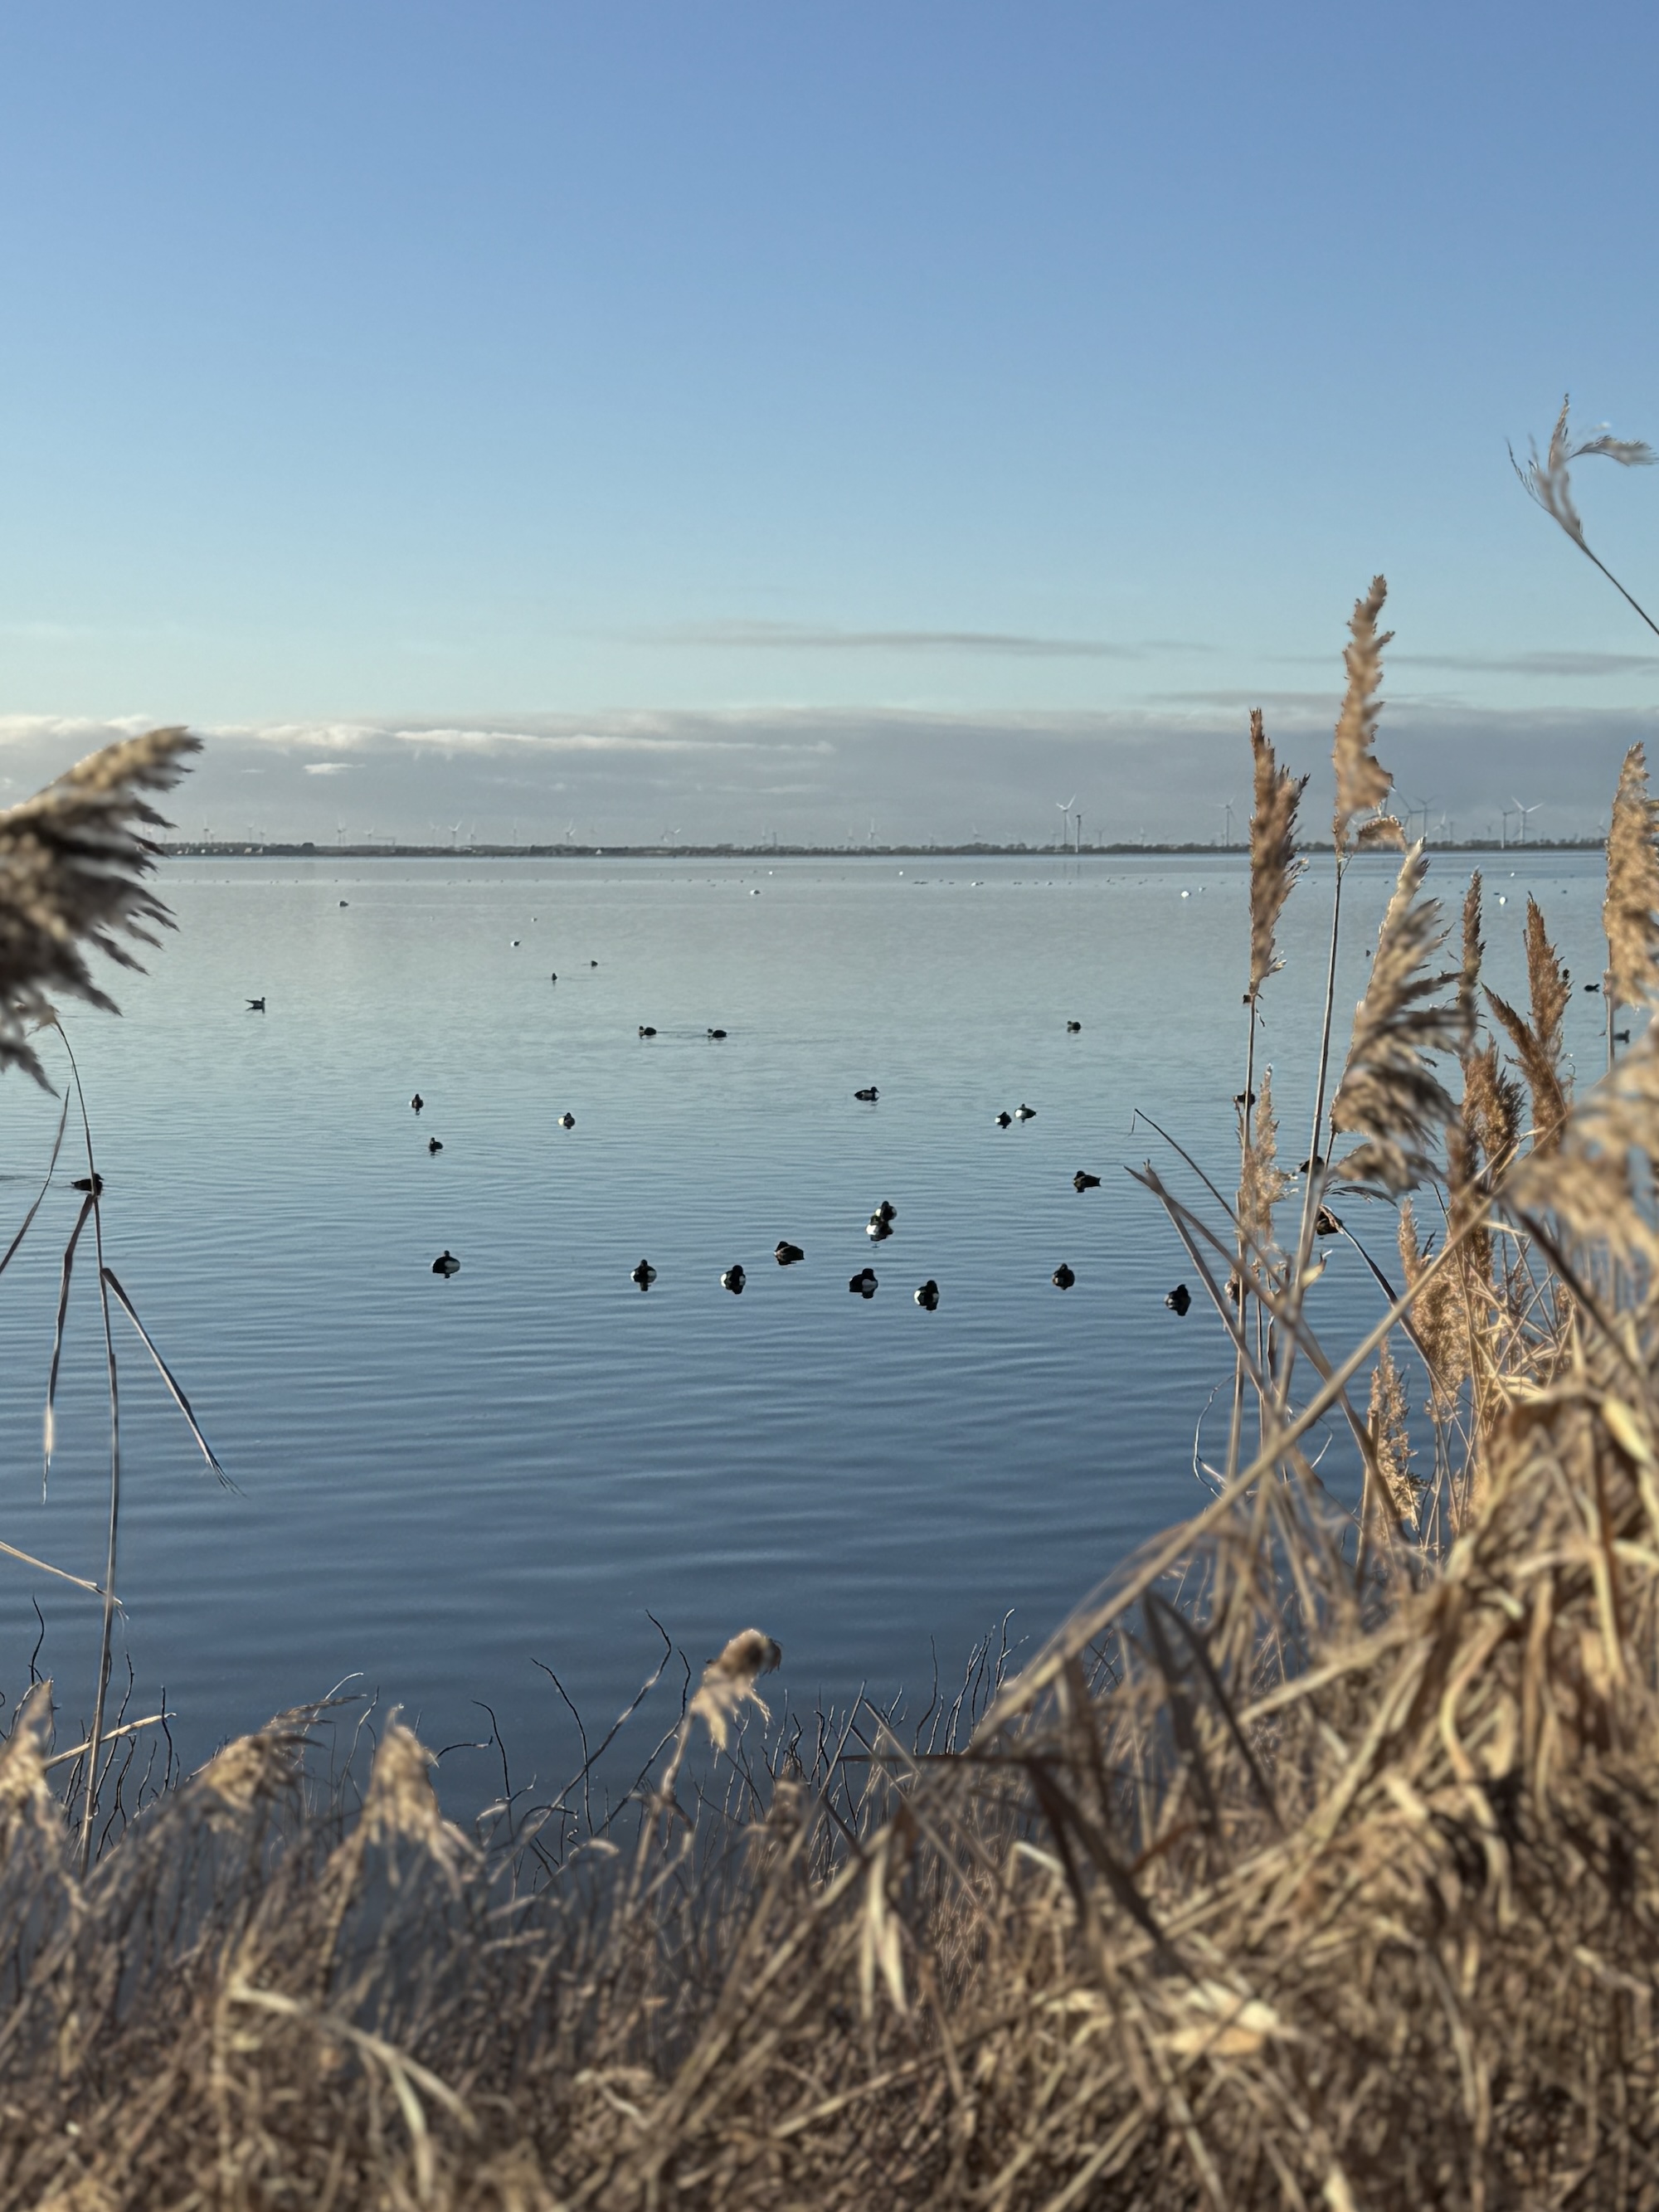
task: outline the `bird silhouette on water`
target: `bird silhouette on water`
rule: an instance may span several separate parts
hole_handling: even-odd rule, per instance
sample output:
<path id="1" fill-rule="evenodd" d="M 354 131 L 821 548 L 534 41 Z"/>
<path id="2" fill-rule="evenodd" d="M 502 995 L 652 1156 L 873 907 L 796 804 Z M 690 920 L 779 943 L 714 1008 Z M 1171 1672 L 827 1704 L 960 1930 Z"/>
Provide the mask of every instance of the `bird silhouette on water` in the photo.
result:
<path id="1" fill-rule="evenodd" d="M 428 1139 L 428 1149 L 429 1154 L 435 1154 L 441 1152 L 444 1148 L 441 1141 L 434 1137 Z"/>
<path id="2" fill-rule="evenodd" d="M 876 1103 L 878 1097 L 878 1088 L 873 1085 L 855 1091 L 853 1095 L 856 1100 L 865 1103 Z"/>
<path id="3" fill-rule="evenodd" d="M 638 1026 L 638 1034 L 641 1038 L 648 1038 L 654 1037 L 657 1034 L 657 1030 L 653 1026 L 642 1024 Z"/>
<path id="4" fill-rule="evenodd" d="M 724 1041 L 726 1037 L 727 1033 L 724 1028 L 709 1027 L 707 1031 L 708 1037 L 713 1041 Z"/>
<path id="5" fill-rule="evenodd" d="M 256 999 L 251 998 L 246 1000 L 247 1010 L 258 1012 L 264 1013 L 266 1010 L 266 1001 L 264 996 Z"/>
<path id="6" fill-rule="evenodd" d="M 410 1105 L 413 1111 L 418 1115 L 422 1110 L 424 1103 L 423 1097 L 417 1092 L 411 1097 Z"/>
<path id="7" fill-rule="evenodd" d="M 1086 1189 L 1101 1187 L 1101 1178 L 1079 1169 L 1074 1175 L 1073 1180 L 1074 1189 L 1080 1194 Z"/>
<path id="8" fill-rule="evenodd" d="M 558 1117 L 557 1126 L 567 1130 L 573 1128 L 575 1125 L 574 1115 L 567 1112 Z"/>
<path id="9" fill-rule="evenodd" d="M 432 1271 L 434 1274 L 445 1277 L 450 1277 L 459 1272 L 461 1262 L 447 1249 L 432 1264 Z"/>
<path id="10" fill-rule="evenodd" d="M 93 1195 L 101 1194 L 104 1186 L 103 1177 L 95 1172 L 89 1176 L 76 1179 L 70 1186 L 76 1191 Z"/>
<path id="11" fill-rule="evenodd" d="M 802 1261 L 805 1256 L 803 1249 L 786 1240 L 780 1240 L 775 1249 L 775 1258 L 779 1267 L 787 1267 Z"/>
<path id="12" fill-rule="evenodd" d="M 866 1300 L 872 1298 L 878 1286 L 877 1278 L 872 1270 L 867 1267 L 849 1279 L 848 1287 L 850 1292 L 860 1295 Z"/>
<path id="13" fill-rule="evenodd" d="M 746 1279 L 745 1273 L 741 1264 L 734 1262 L 720 1277 L 721 1285 L 735 1295 L 740 1295 L 744 1289 Z"/>
<path id="14" fill-rule="evenodd" d="M 936 1281 L 930 1279 L 919 1286 L 914 1294 L 915 1301 L 918 1306 L 929 1312 L 936 1310 L 939 1298 L 939 1291 Z"/>
<path id="15" fill-rule="evenodd" d="M 1190 1292 L 1184 1282 L 1176 1285 L 1164 1298 L 1165 1307 L 1180 1316 L 1184 1316 L 1188 1310 L 1192 1303 Z"/>
<path id="16" fill-rule="evenodd" d="M 996 1126 L 1004 1129 L 1012 1125 L 1012 1116 L 1005 1110 L 1000 1112 L 994 1117 Z"/>
<path id="17" fill-rule="evenodd" d="M 1062 1290 L 1067 1290 L 1074 1285 L 1076 1279 L 1074 1272 L 1068 1264 L 1062 1262 L 1053 1273 L 1051 1281 L 1054 1285 Z"/>
<path id="18" fill-rule="evenodd" d="M 1066 1023 L 1066 1030 L 1068 1033 L 1080 1033 L 1082 1027 L 1080 1021 L 1068 1019 Z"/>
<path id="19" fill-rule="evenodd" d="M 884 1241 L 892 1235 L 892 1225 L 896 1217 L 896 1210 L 890 1202 L 884 1200 L 871 1217 L 866 1228 L 866 1234 L 875 1242 Z"/>
<path id="20" fill-rule="evenodd" d="M 647 1291 L 651 1284 L 656 1279 L 658 1272 L 646 1259 L 642 1258 L 635 1268 L 630 1272 L 630 1279 L 643 1291 Z"/>
<path id="21" fill-rule="evenodd" d="M 1036 1110 L 1023 1103 L 1015 1111 L 1014 1118 L 1023 1122 L 1036 1117 Z"/>

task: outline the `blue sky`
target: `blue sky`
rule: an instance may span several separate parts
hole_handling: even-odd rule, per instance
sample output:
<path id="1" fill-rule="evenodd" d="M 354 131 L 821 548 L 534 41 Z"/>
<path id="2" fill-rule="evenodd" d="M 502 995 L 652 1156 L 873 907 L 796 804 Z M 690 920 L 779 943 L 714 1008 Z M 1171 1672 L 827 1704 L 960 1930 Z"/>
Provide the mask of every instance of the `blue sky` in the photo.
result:
<path id="1" fill-rule="evenodd" d="M 707 835 L 1044 835 L 1073 787 L 1102 830 L 1211 836 L 1219 798 L 1244 796 L 1243 708 L 1259 699 L 1297 764 L 1318 767 L 1350 603 L 1377 568 L 1392 583 L 1391 738 L 1403 781 L 1475 830 L 1523 775 L 1539 827 L 1589 828 L 1659 690 L 1656 641 L 1518 491 L 1504 457 L 1572 391 L 1578 420 L 1659 438 L 1652 106 L 1659 18 L 1640 9 L 1466 5 L 1354 11 L 1297 6 L 608 4 L 19 5 L 0 4 L 0 762 L 16 787 L 124 719 L 187 720 L 215 737 L 185 812 L 281 835 L 477 818 L 481 834 Z M 1659 600 L 1659 474 L 1585 464 L 1577 483 L 1592 541 L 1638 593 Z"/>

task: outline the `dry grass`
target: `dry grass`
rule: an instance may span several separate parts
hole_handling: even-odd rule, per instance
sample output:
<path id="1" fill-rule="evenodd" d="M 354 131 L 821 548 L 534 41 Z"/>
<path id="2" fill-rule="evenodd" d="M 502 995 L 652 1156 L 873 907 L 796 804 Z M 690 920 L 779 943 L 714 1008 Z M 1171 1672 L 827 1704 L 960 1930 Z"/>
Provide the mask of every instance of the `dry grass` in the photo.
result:
<path id="1" fill-rule="evenodd" d="M 1330 1113 L 1316 1121 L 1297 1251 L 1279 1249 L 1272 1093 L 1241 1109 L 1244 1188 L 1231 1206 L 1198 1176 L 1190 1199 L 1144 1170 L 1231 1334 L 1239 1385 L 1227 1457 L 1204 1510 L 1131 1563 L 1011 1681 L 984 1656 L 974 1684 L 921 1739 L 866 1706 L 812 1735 L 767 1717 L 755 1693 L 776 1649 L 759 1629 L 733 1638 L 650 1757 L 624 1818 L 582 1814 L 581 1777 L 548 1807 L 507 1803 L 475 1838 L 445 1821 L 414 1736 L 386 1729 L 362 1798 L 314 1768 L 317 1716 L 287 1716 L 144 1808 L 76 1880 L 38 1699 L 0 1754 L 0 1897 L 9 2006 L 0 2027 L 0 2204 L 103 2207 L 838 2208 L 1208 2208 L 1633 2207 L 1659 2205 L 1659 1235 L 1649 1161 L 1659 1155 L 1659 1054 L 1650 1030 L 1601 1087 L 1555 1112 L 1562 980 L 1541 915 L 1528 915 L 1529 1009 L 1493 1008 L 1533 1095 L 1532 1131 L 1498 1043 L 1474 1032 L 1482 950 L 1478 888 L 1465 906 L 1462 969 L 1437 971 L 1443 931 L 1419 851 L 1407 856 Z M 1407 1286 L 1351 1349 L 1322 1343 L 1308 1256 L 1333 1179 L 1358 1207 L 1417 1186 L 1400 1238 Z M 1338 917 L 1377 690 L 1379 586 L 1358 616 L 1339 750 Z M 1285 785 L 1269 761 L 1255 863 L 1282 868 Z M 1255 923 L 1283 894 L 1271 884 L 1252 907 L 1250 1037 L 1275 956 Z M 1332 1426 L 1350 1455 L 1308 1456 Z"/>

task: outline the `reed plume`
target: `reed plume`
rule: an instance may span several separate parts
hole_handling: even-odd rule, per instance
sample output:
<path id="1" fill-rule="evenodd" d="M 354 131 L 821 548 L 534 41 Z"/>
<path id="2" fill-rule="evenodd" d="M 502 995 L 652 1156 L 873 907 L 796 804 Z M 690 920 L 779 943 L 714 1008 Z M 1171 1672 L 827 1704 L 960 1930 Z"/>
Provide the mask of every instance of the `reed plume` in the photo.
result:
<path id="1" fill-rule="evenodd" d="M 1291 1179 L 1279 1167 L 1277 1155 L 1278 1125 L 1273 1100 L 1272 1070 L 1264 1072 L 1243 1156 L 1237 1208 L 1247 1262 L 1253 1253 L 1268 1265 L 1276 1254 L 1274 1209 L 1289 1189 Z"/>
<path id="2" fill-rule="evenodd" d="M 1651 465 L 1656 457 L 1645 441 L 1618 440 L 1604 428 L 1593 437 L 1573 443 L 1569 428 L 1570 395 L 1565 398 L 1544 458 L 1540 459 L 1534 441 L 1528 440 L 1530 458 L 1525 467 L 1516 459 L 1512 445 L 1508 448 L 1513 469 L 1527 493 L 1609 580 L 1650 628 L 1659 629 L 1646 612 L 1589 547 L 1571 493 L 1571 466 L 1577 459 L 1603 456 L 1625 467 Z"/>
<path id="3" fill-rule="evenodd" d="M 1659 1267 L 1659 1233 L 1655 1232 L 1652 1160 L 1659 1156 L 1659 1033 L 1651 1025 L 1642 1039 L 1581 1103 L 1553 1152 L 1529 1157 L 1510 1179 L 1506 1195 L 1517 1209 L 1531 1216 L 1555 1215 L 1572 1244 L 1653 1271 Z"/>
<path id="4" fill-rule="evenodd" d="M 1473 872 L 1462 908 L 1462 960 L 1458 988 L 1457 1018 L 1463 1041 L 1460 1054 L 1466 1058 L 1473 1051 L 1478 1018 L 1478 996 L 1486 948 L 1482 933 L 1483 880 L 1480 871 Z"/>
<path id="5" fill-rule="evenodd" d="M 129 942 L 155 945 L 154 928 L 173 927 L 168 911 L 148 884 L 159 848 L 146 831 L 168 826 L 143 796 L 175 785 L 199 742 L 181 728 L 161 728 L 110 745 L 84 759 L 39 793 L 0 814 L 0 1067 L 18 1066 L 45 1087 L 51 1087 L 25 1031 L 52 1018 L 51 994 L 70 993 L 109 1012 L 119 1010 L 94 980 L 83 948 L 93 947 L 123 968 L 139 968 Z"/>
<path id="6" fill-rule="evenodd" d="M 1278 767 L 1273 746 L 1267 738 L 1261 709 L 1251 711 L 1250 732 L 1254 769 L 1254 801 L 1250 823 L 1250 963 L 1246 1003 L 1254 1004 L 1267 977 L 1280 969 L 1275 942 L 1277 924 L 1285 903 L 1304 866 L 1296 851 L 1297 814 L 1307 781 Z"/>
<path id="7" fill-rule="evenodd" d="M 755 1686 L 759 1675 L 775 1671 L 781 1663 L 782 1650 L 775 1639 L 751 1627 L 733 1636 L 717 1656 L 705 1666 L 699 1687 L 690 1702 L 689 1713 L 704 1720 L 715 1747 L 726 1749 L 731 1723 L 745 1702 L 753 1705 L 766 1721 L 771 1715 Z"/>
<path id="8" fill-rule="evenodd" d="M 1348 680 L 1334 732 L 1333 755 L 1335 786 L 1334 833 L 1337 854 L 1346 854 L 1352 842 L 1351 830 L 1355 816 L 1379 808 L 1392 787 L 1392 775 L 1376 759 L 1373 749 L 1382 702 L 1376 696 L 1382 679 L 1382 654 L 1393 633 L 1378 633 L 1376 621 L 1387 597 L 1386 579 L 1375 576 L 1367 595 L 1356 602 L 1350 624 L 1351 640 L 1343 654 Z M 1391 817 L 1380 817 L 1360 831 L 1358 842 L 1405 842 L 1401 825 Z"/>
<path id="9" fill-rule="evenodd" d="M 1557 1145 L 1568 1112 L 1567 1085 L 1563 1072 L 1562 1020 L 1571 996 L 1571 982 L 1547 935 L 1544 918 L 1535 900 L 1528 896 L 1525 933 L 1531 1020 L 1527 1022 L 1512 1006 L 1488 988 L 1486 1001 L 1513 1042 L 1533 1100 L 1533 1152 L 1546 1154 Z"/>
<path id="10" fill-rule="evenodd" d="M 1399 1519 L 1409 1527 L 1416 1519 L 1419 1486 L 1409 1470 L 1413 1454 L 1404 1387 L 1386 1340 L 1372 1370 L 1367 1425 L 1377 1468 Z"/>
<path id="11" fill-rule="evenodd" d="M 1619 1006 L 1650 1006 L 1659 995 L 1659 851 L 1656 851 L 1656 830 L 1659 826 L 1659 805 L 1650 797 L 1644 747 L 1638 742 L 1625 756 L 1614 799 L 1607 838 L 1607 888 L 1602 916 L 1609 957 L 1604 982 L 1609 1022 Z"/>
<path id="12" fill-rule="evenodd" d="M 1348 1056 L 1331 1109 L 1332 1128 L 1363 1140 L 1331 1170 L 1342 1181 L 1376 1181 L 1397 1194 L 1413 1187 L 1433 1171 L 1426 1148 L 1434 1134 L 1457 1118 L 1454 1103 L 1424 1056 L 1430 1052 L 1457 1052 L 1461 1040 L 1456 1003 L 1435 1002 L 1435 994 L 1458 978 L 1455 972 L 1429 973 L 1428 963 L 1446 941 L 1438 900 L 1419 897 L 1428 868 L 1420 841 L 1407 854 L 1382 922 L 1364 995 L 1357 1009 Z"/>
<path id="13" fill-rule="evenodd" d="M 1401 1201 L 1396 1237 L 1407 1290 L 1413 1294 L 1412 1314 L 1413 1333 L 1429 1372 L 1432 1395 L 1431 1410 L 1443 1419 L 1454 1407 L 1459 1389 L 1470 1370 L 1468 1288 L 1461 1271 L 1444 1269 L 1431 1274 L 1431 1242 L 1419 1242 L 1413 1203 L 1408 1196 Z"/>

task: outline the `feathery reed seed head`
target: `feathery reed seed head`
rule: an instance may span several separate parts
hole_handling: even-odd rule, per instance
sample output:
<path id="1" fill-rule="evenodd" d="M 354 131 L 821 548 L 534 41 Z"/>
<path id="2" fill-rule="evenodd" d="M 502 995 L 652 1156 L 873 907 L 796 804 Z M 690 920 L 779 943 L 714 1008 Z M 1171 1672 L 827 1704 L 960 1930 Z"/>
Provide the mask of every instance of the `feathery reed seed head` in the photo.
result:
<path id="1" fill-rule="evenodd" d="M 699 1687 L 690 1701 L 689 1711 L 703 1720 L 716 1747 L 723 1750 L 727 1745 L 730 1724 L 744 1703 L 752 1703 L 765 1720 L 770 1721 L 769 1711 L 754 1687 L 759 1676 L 775 1670 L 781 1663 L 781 1646 L 760 1630 L 750 1627 L 732 1638 L 719 1655 L 705 1667 Z"/>
<path id="2" fill-rule="evenodd" d="M 1254 801 L 1250 823 L 1250 967 L 1246 1003 L 1254 1002 L 1265 980 L 1282 965 L 1276 952 L 1275 933 L 1280 912 L 1304 865 L 1296 852 L 1297 812 L 1307 781 L 1278 767 L 1273 746 L 1266 738 L 1262 712 L 1255 708 L 1249 718 L 1254 771 Z"/>
<path id="3" fill-rule="evenodd" d="M 118 1011 L 112 1000 L 94 983 L 82 947 L 91 946 L 128 969 L 139 966 L 125 941 L 155 945 L 154 927 L 171 927 L 171 916 L 146 882 L 159 848 L 145 830 L 167 826 L 143 795 L 174 785 L 200 742 L 181 728 L 165 728 L 105 747 L 22 804 L 0 812 L 0 1069 L 16 1065 L 47 1088 L 46 1073 L 25 1033 L 27 1028 L 52 1019 L 50 993 L 70 993 L 107 1012 Z"/>
<path id="4" fill-rule="evenodd" d="M 1571 498 L 1570 464 L 1584 457 L 1605 457 L 1626 467 L 1653 465 L 1656 456 L 1645 441 L 1616 440 L 1605 428 L 1594 436 L 1573 444 L 1569 429 L 1570 395 L 1565 397 L 1545 457 L 1540 460 L 1534 441 L 1528 440 L 1530 459 L 1524 467 L 1516 460 L 1512 446 L 1509 451 L 1513 468 L 1527 492 L 1583 550 L 1588 551 L 1581 520 Z"/>
<path id="5" fill-rule="evenodd" d="M 1351 641 L 1343 653 L 1348 682 L 1334 731 L 1333 757 L 1336 793 L 1333 833 L 1338 854 L 1349 851 L 1353 817 L 1381 806 L 1392 785 L 1392 775 L 1376 759 L 1372 750 L 1382 702 L 1376 696 L 1382 680 L 1382 653 L 1393 634 L 1378 632 L 1376 621 L 1388 594 L 1385 578 L 1376 576 L 1366 596 L 1356 602 L 1350 625 Z M 1379 841 L 1404 842 L 1397 823 L 1392 824 L 1394 837 L 1379 826 Z"/>
<path id="6" fill-rule="evenodd" d="M 1621 767 L 1607 837 L 1607 889 L 1602 915 L 1609 955 L 1604 988 L 1610 1010 L 1623 1005 L 1649 1005 L 1659 997 L 1659 850 L 1656 850 L 1656 833 L 1659 827 L 1659 805 L 1650 797 L 1644 749 L 1640 743 L 1630 747 Z"/>
<path id="7" fill-rule="evenodd" d="M 1430 1052 L 1455 1052 L 1461 1037 L 1456 1003 L 1435 1002 L 1435 994 L 1458 978 L 1452 972 L 1428 973 L 1427 963 L 1446 941 L 1438 900 L 1419 897 L 1428 866 L 1420 842 L 1407 854 L 1380 931 L 1364 994 L 1357 1009 L 1348 1056 L 1330 1112 L 1333 1130 L 1358 1135 L 1363 1141 L 1332 1170 L 1340 1180 L 1380 1182 L 1396 1194 L 1413 1187 L 1432 1171 L 1426 1148 L 1434 1135 L 1456 1118 L 1456 1109 L 1424 1056 Z"/>

